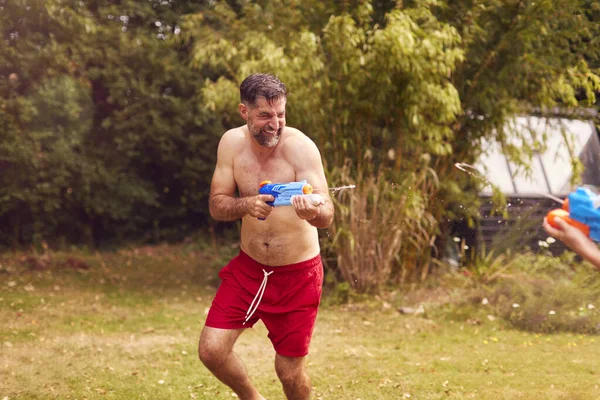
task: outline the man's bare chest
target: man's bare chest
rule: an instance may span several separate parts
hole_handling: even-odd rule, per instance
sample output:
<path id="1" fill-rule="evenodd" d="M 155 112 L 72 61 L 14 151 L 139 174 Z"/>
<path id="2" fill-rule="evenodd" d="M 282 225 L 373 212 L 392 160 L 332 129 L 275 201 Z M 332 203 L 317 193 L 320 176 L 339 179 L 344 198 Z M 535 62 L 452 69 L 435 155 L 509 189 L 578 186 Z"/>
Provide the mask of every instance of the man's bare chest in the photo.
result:
<path id="1" fill-rule="evenodd" d="M 234 159 L 234 177 L 239 190 L 240 196 L 249 196 L 258 194 L 260 182 L 267 180 L 274 182 L 287 182 L 294 181 L 296 177 L 296 173 L 294 168 L 289 161 L 282 157 L 271 157 L 265 160 L 259 160 L 255 157 L 242 155 Z"/>

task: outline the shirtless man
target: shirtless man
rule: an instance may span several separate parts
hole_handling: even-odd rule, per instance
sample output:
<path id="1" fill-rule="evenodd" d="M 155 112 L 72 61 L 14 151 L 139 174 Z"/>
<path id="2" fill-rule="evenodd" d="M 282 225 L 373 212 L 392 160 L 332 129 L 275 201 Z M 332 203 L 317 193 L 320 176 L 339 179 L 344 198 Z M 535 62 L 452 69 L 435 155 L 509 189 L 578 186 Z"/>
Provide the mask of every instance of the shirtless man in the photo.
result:
<path id="1" fill-rule="evenodd" d="M 269 331 L 269 337 L 275 349 L 275 369 L 288 399 L 310 399 L 311 384 L 304 365 L 320 301 L 323 274 L 317 228 L 326 228 L 332 223 L 334 209 L 330 197 L 319 151 L 314 142 L 297 129 L 286 127 L 285 110 L 287 95 L 285 85 L 272 75 L 254 74 L 245 79 L 240 86 L 241 103 L 237 109 L 247 124 L 226 132 L 219 143 L 209 202 L 210 214 L 217 220 L 230 221 L 242 218 L 240 253 L 220 271 L 221 284 L 211 306 L 199 343 L 199 357 L 206 367 L 243 400 L 264 399 L 251 382 L 242 362 L 232 349 L 241 333 L 261 319 Z M 265 202 L 274 200 L 273 196 L 257 194 L 260 182 L 266 180 L 279 183 L 306 180 L 324 199 L 316 205 L 300 195 L 292 199 L 293 206 L 273 208 Z"/>

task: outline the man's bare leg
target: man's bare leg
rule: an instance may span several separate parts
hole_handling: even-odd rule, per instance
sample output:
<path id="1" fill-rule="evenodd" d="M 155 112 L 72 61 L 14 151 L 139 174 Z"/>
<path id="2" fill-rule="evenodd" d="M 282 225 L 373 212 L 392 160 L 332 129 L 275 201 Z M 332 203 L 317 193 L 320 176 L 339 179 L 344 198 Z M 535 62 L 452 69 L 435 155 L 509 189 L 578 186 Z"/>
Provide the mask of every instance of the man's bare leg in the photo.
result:
<path id="1" fill-rule="evenodd" d="M 208 369 L 222 382 L 233 390 L 241 400 L 265 400 L 251 382 L 249 378 L 244 365 L 240 359 L 233 351 L 233 347 L 236 341 L 243 331 L 243 329 L 230 330 L 213 328 L 205 326 L 201 334 L 198 349 L 199 358 Z"/>
<path id="2" fill-rule="evenodd" d="M 304 369 L 304 357 L 286 357 L 276 353 L 275 362 L 275 368 L 280 381 L 282 382 L 283 388 L 288 400 L 307 400 L 310 398 L 311 386 L 310 380 Z"/>

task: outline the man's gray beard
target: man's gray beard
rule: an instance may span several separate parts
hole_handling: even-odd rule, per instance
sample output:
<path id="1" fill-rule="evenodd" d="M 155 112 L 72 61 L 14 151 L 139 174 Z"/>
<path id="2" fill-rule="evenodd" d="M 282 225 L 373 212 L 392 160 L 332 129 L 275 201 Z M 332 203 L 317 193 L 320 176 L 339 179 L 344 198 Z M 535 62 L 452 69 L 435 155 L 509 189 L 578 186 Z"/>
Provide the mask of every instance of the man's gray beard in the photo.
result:
<path id="1" fill-rule="evenodd" d="M 261 146 L 269 148 L 275 147 L 278 143 L 280 139 L 281 135 L 281 129 L 279 129 L 276 135 L 272 136 L 271 135 L 263 134 L 262 130 L 260 130 L 256 133 L 253 133 L 253 136 L 255 139 Z"/>

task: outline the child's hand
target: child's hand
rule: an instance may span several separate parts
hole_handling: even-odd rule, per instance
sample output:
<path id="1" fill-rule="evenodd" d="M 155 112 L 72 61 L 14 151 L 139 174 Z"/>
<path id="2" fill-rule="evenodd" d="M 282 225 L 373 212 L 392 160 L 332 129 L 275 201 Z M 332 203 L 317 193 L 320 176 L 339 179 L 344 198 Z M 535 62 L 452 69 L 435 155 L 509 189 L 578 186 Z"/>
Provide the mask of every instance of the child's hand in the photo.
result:
<path id="1" fill-rule="evenodd" d="M 551 226 L 546 218 L 543 220 L 543 226 L 546 232 L 557 239 L 561 240 L 566 245 L 574 251 L 578 253 L 585 250 L 587 246 L 592 246 L 593 242 L 582 232 L 559 217 L 556 217 L 553 222 L 559 227 L 557 228 Z"/>

